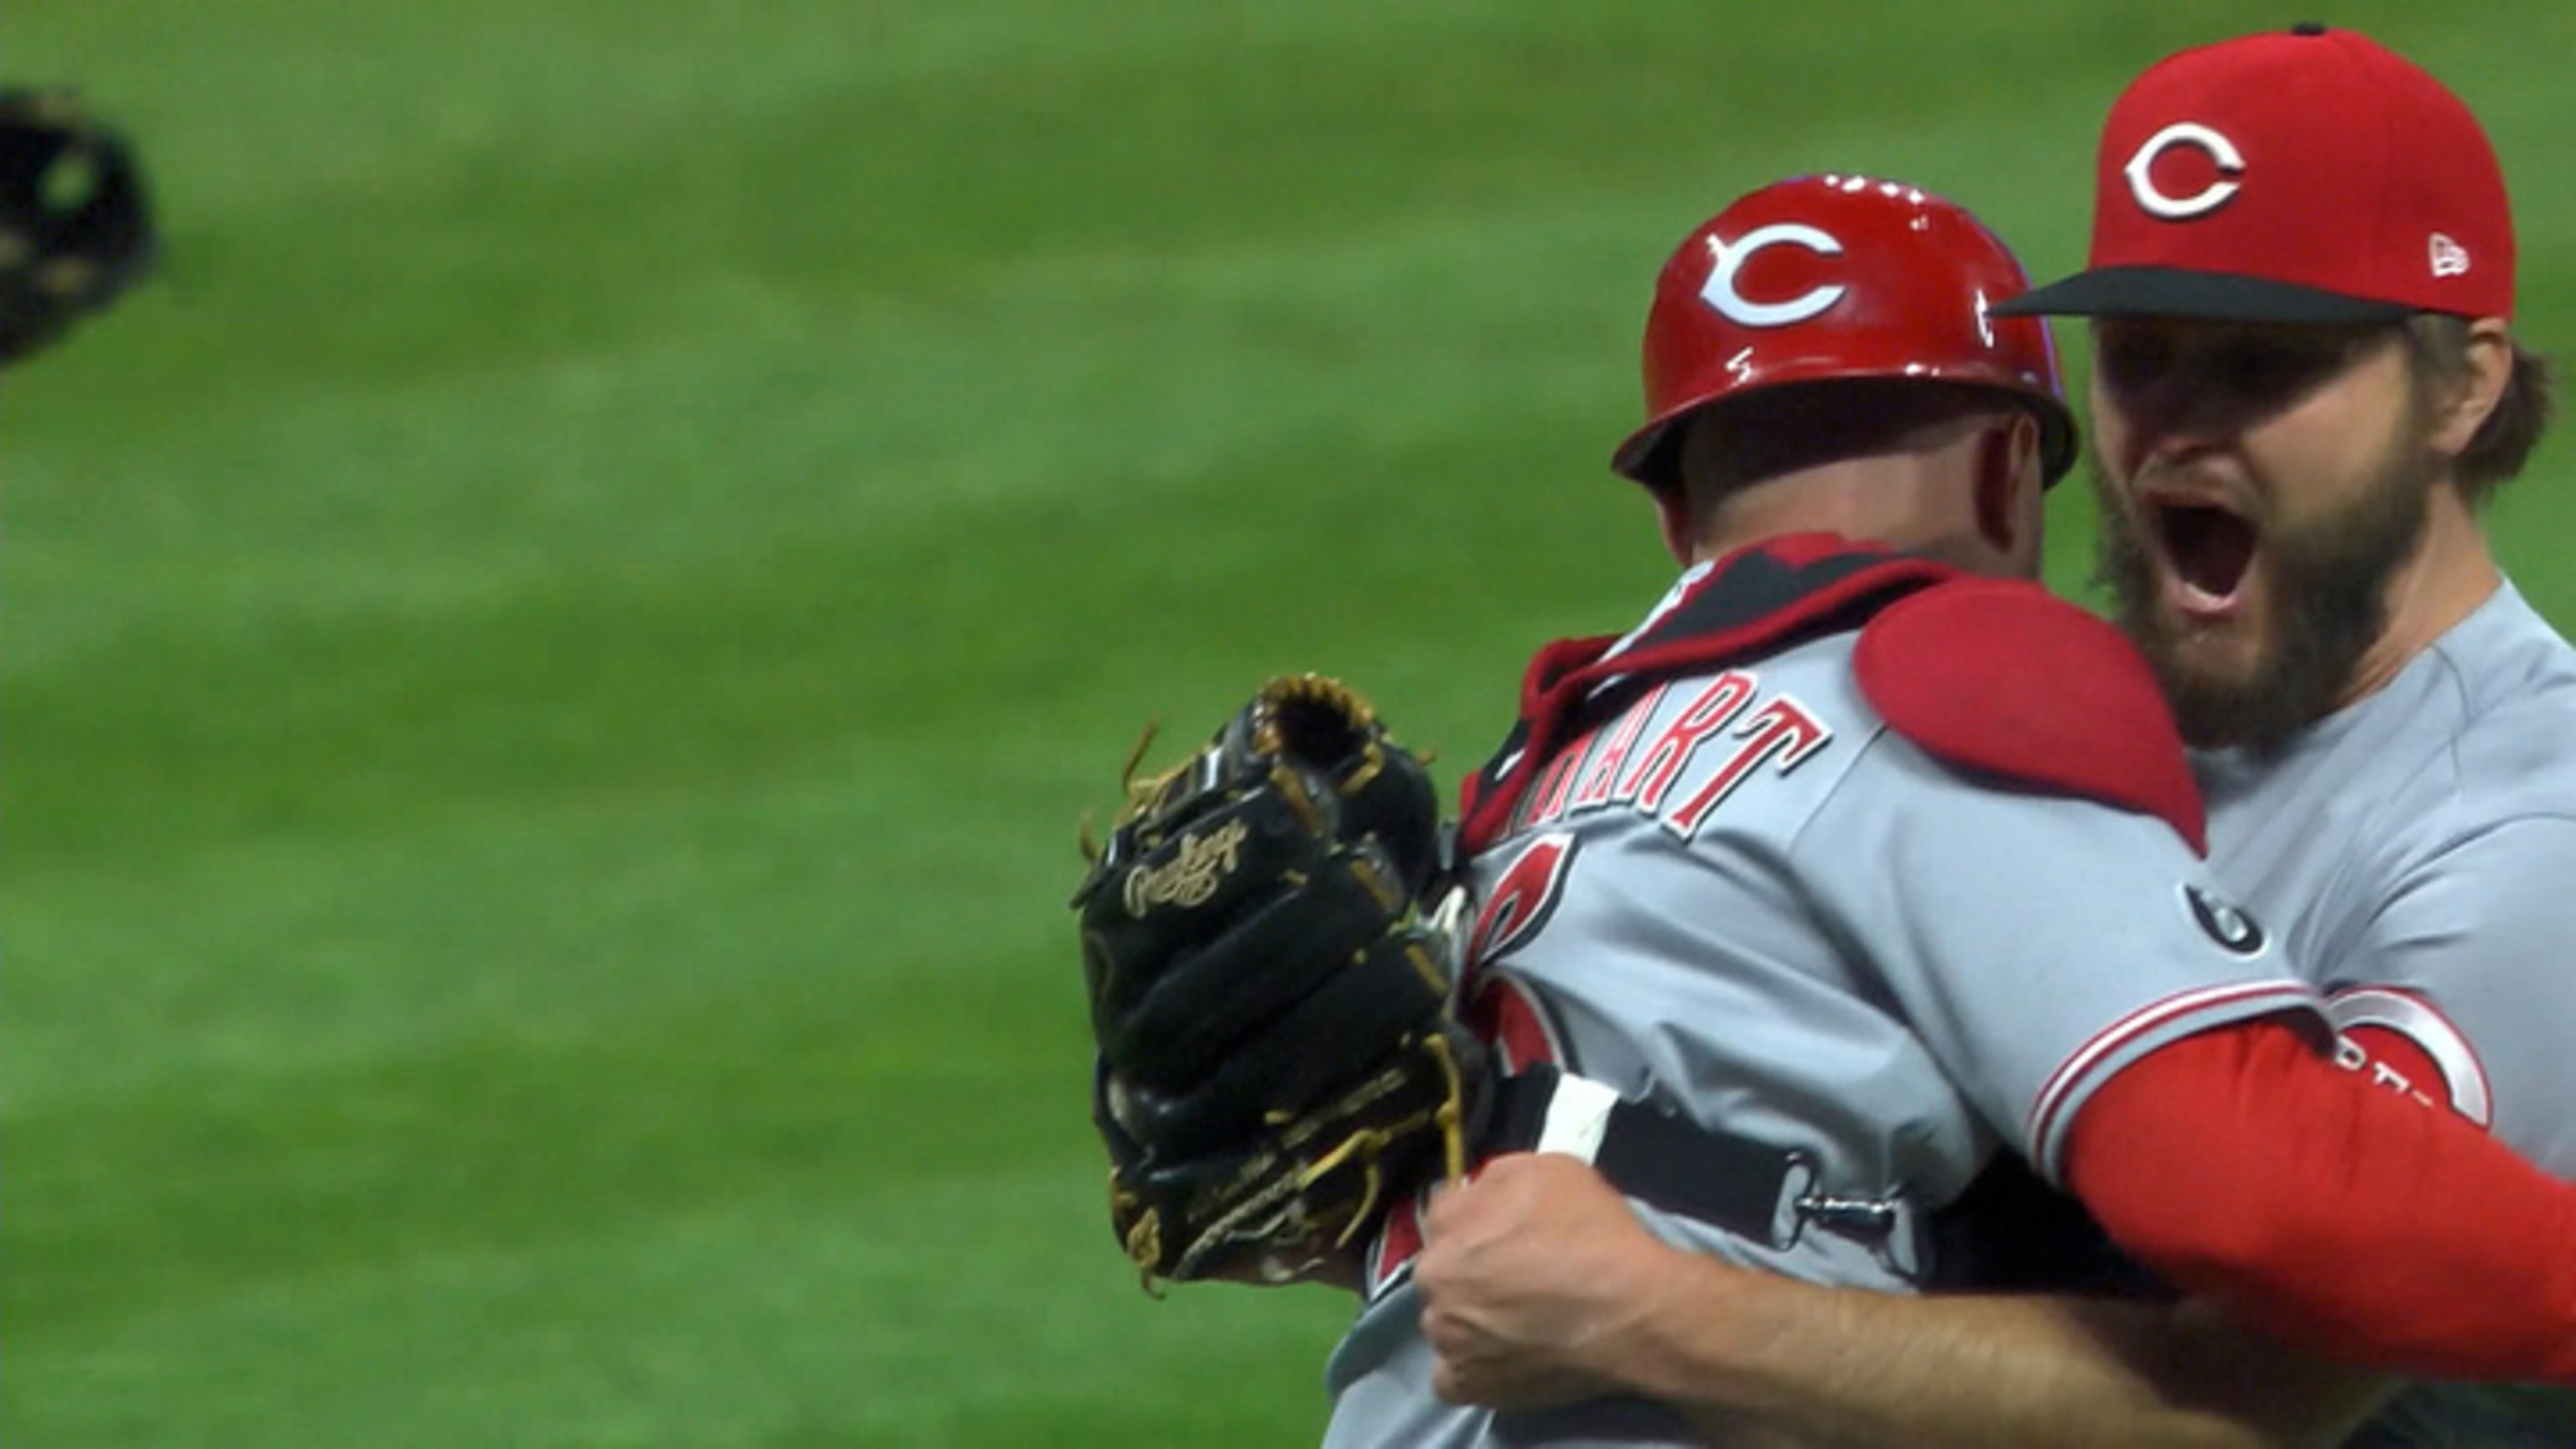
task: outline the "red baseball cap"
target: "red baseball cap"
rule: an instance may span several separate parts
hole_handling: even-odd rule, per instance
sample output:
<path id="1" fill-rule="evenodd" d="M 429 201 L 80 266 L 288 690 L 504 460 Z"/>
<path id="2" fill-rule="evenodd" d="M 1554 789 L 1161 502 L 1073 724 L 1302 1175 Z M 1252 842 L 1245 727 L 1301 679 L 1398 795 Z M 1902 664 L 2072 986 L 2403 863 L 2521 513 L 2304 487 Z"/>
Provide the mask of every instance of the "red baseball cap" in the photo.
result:
<path id="1" fill-rule="evenodd" d="M 2468 107 L 2426 71 L 2358 32 L 2303 24 L 2180 52 L 2147 70 L 2117 99 L 2104 128 L 2098 158 L 2090 268 L 1995 308 L 2003 314 L 2155 315 L 2284 322 L 2389 321 L 2419 312 L 2511 317 L 2516 249 L 2506 188 L 2492 145 Z"/>

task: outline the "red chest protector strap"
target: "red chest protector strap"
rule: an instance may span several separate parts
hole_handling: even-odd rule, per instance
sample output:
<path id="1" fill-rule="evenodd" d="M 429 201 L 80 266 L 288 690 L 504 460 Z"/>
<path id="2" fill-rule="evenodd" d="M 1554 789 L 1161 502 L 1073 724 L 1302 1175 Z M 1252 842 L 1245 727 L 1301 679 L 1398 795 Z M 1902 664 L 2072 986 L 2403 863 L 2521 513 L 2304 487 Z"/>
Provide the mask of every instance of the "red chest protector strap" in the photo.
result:
<path id="1" fill-rule="evenodd" d="M 2031 584 L 1999 580 L 1963 579 L 1895 601 L 1872 618 L 1857 641 L 1855 667 L 1863 693 L 1893 729 L 1951 766 L 2034 789 L 2097 800 L 2165 820 L 2199 853 L 2206 853 L 2204 806 L 2167 705 L 2144 661 L 2113 626 Z"/>
<path id="2" fill-rule="evenodd" d="M 1776 538 L 1720 559 L 1614 654 L 1617 635 L 1561 640 L 1538 653 L 1524 677 L 1520 721 L 1492 761 L 1462 787 L 1461 844 L 1469 852 L 1482 849 L 1505 833 L 1514 805 L 1562 742 L 1579 734 L 1585 723 L 1626 703 L 1631 686 L 1751 659 L 1824 634 L 1851 629 L 1896 598 L 1960 576 L 1949 567 L 1822 533 Z"/>

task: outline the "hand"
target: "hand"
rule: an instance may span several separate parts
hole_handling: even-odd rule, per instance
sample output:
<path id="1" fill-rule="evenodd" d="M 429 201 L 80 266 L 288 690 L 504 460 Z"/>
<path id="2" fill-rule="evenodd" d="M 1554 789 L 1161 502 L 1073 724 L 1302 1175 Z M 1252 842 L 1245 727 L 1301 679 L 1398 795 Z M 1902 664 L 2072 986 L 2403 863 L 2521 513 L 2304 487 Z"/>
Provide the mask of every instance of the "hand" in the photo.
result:
<path id="1" fill-rule="evenodd" d="M 1637 1324 L 1685 1255 L 1649 1233 L 1620 1194 L 1588 1165 L 1570 1157 L 1513 1153 L 1489 1160 L 1467 1184 L 1437 1192 L 1424 1218 L 1425 1247 L 1413 1267 L 1425 1334 L 1438 1356 L 1433 1387 L 1443 1400 L 1508 1409 L 1544 1408 L 1614 1392 L 1621 1333 Z"/>

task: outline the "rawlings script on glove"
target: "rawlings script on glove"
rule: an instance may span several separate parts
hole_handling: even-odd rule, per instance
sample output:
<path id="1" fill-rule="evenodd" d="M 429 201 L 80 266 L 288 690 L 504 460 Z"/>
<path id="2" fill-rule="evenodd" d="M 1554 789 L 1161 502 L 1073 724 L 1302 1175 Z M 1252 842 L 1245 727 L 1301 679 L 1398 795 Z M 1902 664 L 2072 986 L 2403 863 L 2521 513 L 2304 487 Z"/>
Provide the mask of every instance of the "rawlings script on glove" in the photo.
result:
<path id="1" fill-rule="evenodd" d="M 1423 914 L 1442 856 L 1437 793 L 1421 761 L 1389 740 L 1366 700 L 1336 681 L 1308 675 L 1273 679 L 1189 761 L 1129 789 L 1129 802 L 1075 895 L 1097 1059 L 1092 1116 L 1110 1155 L 1112 1229 L 1147 1279 L 1297 1282 L 1365 1241 L 1384 1209 L 1436 1171 L 1460 1175 L 1482 1052 L 1452 1018 L 1451 940 Z"/>

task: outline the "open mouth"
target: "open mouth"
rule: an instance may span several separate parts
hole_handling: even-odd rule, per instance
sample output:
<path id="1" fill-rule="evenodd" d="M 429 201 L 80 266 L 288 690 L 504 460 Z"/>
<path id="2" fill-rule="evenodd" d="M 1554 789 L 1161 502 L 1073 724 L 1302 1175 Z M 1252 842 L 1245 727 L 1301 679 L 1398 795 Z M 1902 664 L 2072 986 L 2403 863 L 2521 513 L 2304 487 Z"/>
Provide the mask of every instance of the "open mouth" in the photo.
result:
<path id="1" fill-rule="evenodd" d="M 2218 607 L 2233 602 L 2250 569 L 2259 537 L 2252 522 L 2227 508 L 2208 503 L 2155 500 L 2150 508 L 2155 529 L 2174 576 L 2202 607 Z"/>

